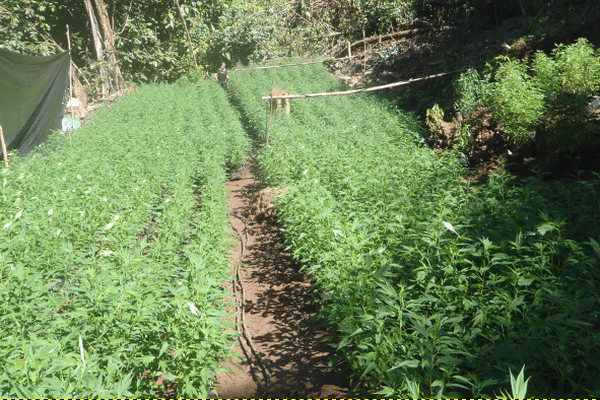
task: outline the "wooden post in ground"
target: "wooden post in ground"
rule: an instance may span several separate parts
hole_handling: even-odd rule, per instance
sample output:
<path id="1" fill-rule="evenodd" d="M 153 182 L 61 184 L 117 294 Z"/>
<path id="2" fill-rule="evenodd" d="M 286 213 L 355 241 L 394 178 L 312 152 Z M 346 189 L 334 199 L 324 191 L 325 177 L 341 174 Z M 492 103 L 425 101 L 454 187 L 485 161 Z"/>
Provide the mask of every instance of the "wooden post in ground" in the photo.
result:
<path id="1" fill-rule="evenodd" d="M 365 38 L 366 36 L 365 29 L 363 26 L 362 30 L 363 38 L 363 45 L 364 43 L 363 50 L 363 83 L 362 87 L 364 88 L 366 84 L 366 70 L 367 50 L 367 46 Z"/>
<path id="2" fill-rule="evenodd" d="M 7 158 L 7 151 L 5 142 L 3 132 L 2 126 L 0 124 L 0 139 L 3 155 L 5 166 L 7 169 L 9 166 Z"/>
<path id="3" fill-rule="evenodd" d="M 270 94 L 271 98 L 270 105 L 269 124 L 268 125 L 266 141 L 266 145 L 268 145 L 269 141 L 270 128 L 271 124 L 272 115 L 273 107 L 273 101 L 272 101 L 274 85 L 275 72 L 275 68 L 273 69 L 272 84 L 272 89 Z"/>

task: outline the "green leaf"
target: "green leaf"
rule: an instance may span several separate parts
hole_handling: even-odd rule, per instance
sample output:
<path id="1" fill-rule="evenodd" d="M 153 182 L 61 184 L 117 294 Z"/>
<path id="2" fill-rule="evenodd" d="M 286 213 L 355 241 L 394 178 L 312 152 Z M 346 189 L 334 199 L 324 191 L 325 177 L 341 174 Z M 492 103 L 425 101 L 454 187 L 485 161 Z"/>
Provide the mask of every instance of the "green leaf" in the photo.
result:
<path id="1" fill-rule="evenodd" d="M 400 368 L 412 368 L 410 369 L 418 368 L 420 362 L 419 361 L 415 359 L 410 359 L 412 360 L 405 360 L 395 365 L 391 368 L 387 371 L 389 372 Z"/>
<path id="2" fill-rule="evenodd" d="M 519 399 L 527 399 L 527 389 L 529 378 L 526 381 L 524 378 L 524 370 L 525 366 L 523 366 L 518 376 L 515 378 L 509 368 L 511 387 L 512 392 L 511 396 L 507 396 L 507 395 L 503 393 L 505 398 Z"/>
<path id="3" fill-rule="evenodd" d="M 546 223 L 536 227 L 536 230 L 543 236 L 547 233 L 552 231 L 558 229 L 555 223 Z"/>

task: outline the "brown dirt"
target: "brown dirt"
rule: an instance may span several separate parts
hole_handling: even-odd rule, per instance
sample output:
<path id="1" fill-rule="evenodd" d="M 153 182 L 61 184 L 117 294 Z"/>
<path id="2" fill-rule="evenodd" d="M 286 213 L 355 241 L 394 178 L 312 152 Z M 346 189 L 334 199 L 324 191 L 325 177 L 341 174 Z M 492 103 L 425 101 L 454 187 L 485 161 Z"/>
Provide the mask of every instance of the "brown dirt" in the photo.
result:
<path id="1" fill-rule="evenodd" d="M 239 345 L 237 349 L 243 361 L 239 365 L 229 364 L 233 372 L 221 374 L 218 378 L 216 388 L 219 398 L 343 398 L 350 392 L 344 372 L 338 368 L 328 369 L 327 364 L 334 355 L 332 347 L 328 343 L 328 334 L 317 327 L 318 323 L 314 317 L 317 308 L 313 300 L 308 279 L 299 272 L 299 267 L 285 247 L 276 224 L 276 211 L 272 204 L 272 191 L 263 188 L 247 166 L 236 178 L 226 183 L 230 193 L 231 224 L 241 237 L 235 249 L 232 265 L 243 264 L 239 271 L 245 295 L 244 310 L 244 326 L 251 339 L 251 347 L 247 340 L 241 340 L 248 354 L 252 353 L 252 346 L 260 358 L 253 355 L 250 363 Z M 238 282 L 236 289 L 239 300 L 242 289 Z M 253 363 L 254 373 L 250 370 Z"/>

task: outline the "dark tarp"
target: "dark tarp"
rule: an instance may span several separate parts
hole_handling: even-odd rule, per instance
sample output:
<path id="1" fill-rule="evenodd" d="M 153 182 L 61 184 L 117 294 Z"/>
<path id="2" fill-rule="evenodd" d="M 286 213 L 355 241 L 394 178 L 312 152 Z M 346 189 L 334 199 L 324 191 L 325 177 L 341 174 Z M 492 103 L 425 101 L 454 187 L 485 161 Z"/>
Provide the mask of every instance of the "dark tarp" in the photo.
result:
<path id="1" fill-rule="evenodd" d="M 25 154 L 41 143 L 45 141 L 52 130 L 60 129 L 64 108 L 65 95 L 68 85 L 70 55 L 68 51 L 53 56 L 39 57 L 22 55 L 5 49 L 0 48 L 0 122 L 8 149 L 18 149 L 21 155 Z"/>

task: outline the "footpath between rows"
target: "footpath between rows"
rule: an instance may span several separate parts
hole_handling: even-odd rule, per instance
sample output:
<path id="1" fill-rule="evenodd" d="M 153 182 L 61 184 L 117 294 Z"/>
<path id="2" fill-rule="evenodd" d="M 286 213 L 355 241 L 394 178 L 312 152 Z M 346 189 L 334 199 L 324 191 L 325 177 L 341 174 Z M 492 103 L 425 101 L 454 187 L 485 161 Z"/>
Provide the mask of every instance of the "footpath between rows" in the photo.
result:
<path id="1" fill-rule="evenodd" d="M 310 291 L 310 281 L 298 271 L 300 267 L 286 250 L 276 222 L 276 213 L 271 202 L 270 189 L 263 188 L 252 171 L 251 164 L 242 169 L 227 182 L 232 227 L 239 237 L 232 260 L 232 278 L 237 275 L 236 285 L 230 286 L 231 295 L 235 296 L 239 315 L 244 320 L 237 325 L 241 335 L 237 350 L 242 360 L 238 365 L 231 363 L 232 373 L 223 373 L 218 379 L 216 389 L 219 398 L 344 398 L 350 391 L 345 375 L 339 368 L 326 368 L 333 355 L 333 349 L 327 342 L 328 334 L 318 328 L 314 316 L 317 310 Z"/>

